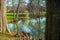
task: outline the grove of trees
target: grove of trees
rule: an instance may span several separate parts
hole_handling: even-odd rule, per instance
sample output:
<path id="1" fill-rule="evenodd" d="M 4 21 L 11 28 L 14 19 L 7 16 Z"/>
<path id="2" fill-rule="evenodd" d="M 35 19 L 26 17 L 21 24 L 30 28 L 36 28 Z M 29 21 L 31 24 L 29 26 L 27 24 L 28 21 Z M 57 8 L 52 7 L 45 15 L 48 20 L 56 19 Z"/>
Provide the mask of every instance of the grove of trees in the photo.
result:
<path id="1" fill-rule="evenodd" d="M 10 13 L 10 12 L 13 13 L 14 19 L 13 18 L 14 22 L 17 22 L 18 21 L 19 13 L 23 13 L 22 14 L 26 12 L 26 14 L 30 14 L 26 16 L 29 16 L 31 20 L 31 18 L 38 20 L 36 19 L 39 18 L 39 19 L 40 20 L 41 15 L 40 17 L 41 12 L 45 12 L 46 11 L 46 7 L 44 6 L 39 5 L 41 4 L 41 2 L 40 4 L 41 0 L 29 0 L 28 3 L 23 0 L 17 0 L 19 1 L 15 0 L 11 0 L 11 4 L 10 2 L 11 5 L 9 6 L 7 5 L 6 7 L 6 0 L 1 0 L 0 3 L 0 17 L 1 21 L 0 19 L 1 27 L 1 32 L 4 32 L 5 34 L 6 31 L 11 32 L 7 29 L 7 25 L 8 21 L 6 16 L 7 12 Z M 39 30 L 38 28 L 38 32 L 40 33 L 40 28 Z M 26 19 L 23 18 L 22 20 L 24 21 Z M 7 0 L 7 4 L 8 4 L 8 0 Z M 40 25 L 37 25 L 39 26 L 39 29 L 40 27 Z M 40 22 L 40 21 L 38 23 L 39 24 L 40 24 Z M 17 1 L 17 2 L 16 3 L 16 1 Z"/>

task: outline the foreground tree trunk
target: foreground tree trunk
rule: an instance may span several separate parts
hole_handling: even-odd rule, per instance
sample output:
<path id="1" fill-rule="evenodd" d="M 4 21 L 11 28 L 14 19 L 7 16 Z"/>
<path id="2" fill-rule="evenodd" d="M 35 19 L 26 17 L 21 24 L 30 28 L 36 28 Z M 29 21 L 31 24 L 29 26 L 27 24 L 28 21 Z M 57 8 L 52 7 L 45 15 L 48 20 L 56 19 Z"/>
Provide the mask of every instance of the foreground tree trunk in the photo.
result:
<path id="1" fill-rule="evenodd" d="M 7 29 L 7 24 L 6 13 L 6 0 L 0 0 L 0 6 L 1 4 L 0 11 L 0 21 L 1 25 L 0 23 L 1 27 L 1 32 L 4 33 L 7 31 L 7 32 L 11 33 L 10 30 Z"/>
<path id="2" fill-rule="evenodd" d="M 55 26 L 56 20 L 55 22 L 56 12 L 56 5 L 55 0 L 47 0 L 47 10 L 46 23 L 46 29 L 45 36 L 45 40 L 56 40 L 56 34 L 55 32 L 56 28 L 55 30 L 56 24 Z"/>
<path id="3" fill-rule="evenodd" d="M 1 0 L 1 7 L 0 12 L 1 18 L 0 16 L 1 22 L 1 31 L 4 32 L 6 31 L 6 0 Z"/>
<path id="4" fill-rule="evenodd" d="M 1 12 L 1 8 L 0 10 L 0 32 L 2 32 L 2 19 Z"/>

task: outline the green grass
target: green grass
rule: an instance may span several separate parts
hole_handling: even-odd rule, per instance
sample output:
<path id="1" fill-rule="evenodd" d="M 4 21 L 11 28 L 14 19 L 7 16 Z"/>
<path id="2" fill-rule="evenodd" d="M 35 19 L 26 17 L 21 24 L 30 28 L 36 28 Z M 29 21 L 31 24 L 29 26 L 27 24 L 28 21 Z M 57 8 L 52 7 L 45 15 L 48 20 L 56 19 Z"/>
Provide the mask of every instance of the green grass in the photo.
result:
<path id="1" fill-rule="evenodd" d="M 9 20 L 11 20 L 15 17 L 11 16 L 7 16 L 8 21 Z"/>
<path id="2" fill-rule="evenodd" d="M 13 20 L 15 12 L 14 14 L 12 13 L 7 13 L 7 20 Z M 20 14 L 19 12 L 18 19 L 25 18 L 26 18 L 26 15 L 24 14 Z M 46 15 L 46 12 L 40 12 L 42 13 L 39 15 L 44 15 L 42 16 Z"/>
<path id="3" fill-rule="evenodd" d="M 46 15 L 46 12 L 40 12 L 41 14 L 39 15 L 44 15 L 42 16 Z"/>
<path id="4" fill-rule="evenodd" d="M 7 20 L 12 20 L 14 17 L 13 13 L 7 13 Z M 20 14 L 18 15 L 19 17 L 18 18 L 20 19 L 26 16 L 24 15 L 26 14 Z"/>

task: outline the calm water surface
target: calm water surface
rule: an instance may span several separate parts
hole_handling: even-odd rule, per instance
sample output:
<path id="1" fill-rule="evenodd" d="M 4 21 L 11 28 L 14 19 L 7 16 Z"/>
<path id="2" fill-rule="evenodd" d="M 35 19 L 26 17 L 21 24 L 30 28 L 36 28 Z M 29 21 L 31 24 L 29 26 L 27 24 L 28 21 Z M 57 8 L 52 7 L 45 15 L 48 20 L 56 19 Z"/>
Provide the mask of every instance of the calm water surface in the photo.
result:
<path id="1" fill-rule="evenodd" d="M 43 18 L 40 18 L 40 24 L 38 25 L 38 23 L 37 22 L 39 22 L 39 19 L 37 18 L 37 20 L 34 19 L 27 20 L 23 22 L 22 20 L 18 21 L 16 24 L 12 24 L 12 23 L 7 24 L 7 28 L 12 31 L 16 30 L 16 32 L 20 32 L 22 31 L 27 33 L 30 33 L 32 36 L 38 36 L 38 35 L 41 35 L 42 36 L 43 33 L 45 32 L 45 23 L 46 23 L 46 18 L 44 17 Z M 39 26 L 40 25 L 40 26 Z M 39 30 L 39 31 L 38 31 Z"/>

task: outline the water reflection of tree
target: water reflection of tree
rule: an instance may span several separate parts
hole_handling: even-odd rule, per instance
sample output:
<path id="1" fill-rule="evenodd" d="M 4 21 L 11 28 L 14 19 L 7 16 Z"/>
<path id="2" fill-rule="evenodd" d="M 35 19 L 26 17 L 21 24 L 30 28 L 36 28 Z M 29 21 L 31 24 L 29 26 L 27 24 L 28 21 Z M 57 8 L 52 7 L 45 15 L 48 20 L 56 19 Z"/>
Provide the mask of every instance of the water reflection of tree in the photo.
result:
<path id="1" fill-rule="evenodd" d="M 35 23 L 34 26 L 30 21 L 28 25 L 24 24 L 26 23 L 22 24 L 22 25 L 26 25 L 31 31 L 30 33 L 34 38 L 38 38 L 39 37 L 40 39 L 43 34 L 43 32 L 42 31 L 39 23 Z M 20 25 L 20 26 L 21 26 L 21 25 Z"/>

